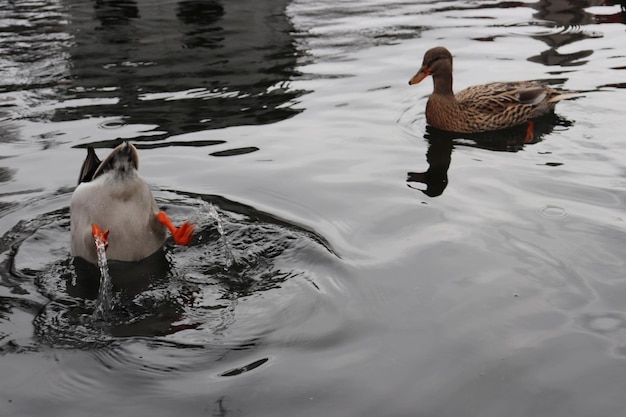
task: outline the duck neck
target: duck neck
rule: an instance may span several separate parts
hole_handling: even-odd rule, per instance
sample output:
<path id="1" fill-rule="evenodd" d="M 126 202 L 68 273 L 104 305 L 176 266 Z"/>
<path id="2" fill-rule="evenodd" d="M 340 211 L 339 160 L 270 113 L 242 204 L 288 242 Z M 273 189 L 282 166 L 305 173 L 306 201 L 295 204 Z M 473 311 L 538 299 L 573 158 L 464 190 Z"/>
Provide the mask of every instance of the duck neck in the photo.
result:
<path id="1" fill-rule="evenodd" d="M 453 82 L 452 72 L 445 72 L 439 74 L 433 75 L 434 89 L 434 94 L 454 97 L 453 88 L 452 90 Z"/>

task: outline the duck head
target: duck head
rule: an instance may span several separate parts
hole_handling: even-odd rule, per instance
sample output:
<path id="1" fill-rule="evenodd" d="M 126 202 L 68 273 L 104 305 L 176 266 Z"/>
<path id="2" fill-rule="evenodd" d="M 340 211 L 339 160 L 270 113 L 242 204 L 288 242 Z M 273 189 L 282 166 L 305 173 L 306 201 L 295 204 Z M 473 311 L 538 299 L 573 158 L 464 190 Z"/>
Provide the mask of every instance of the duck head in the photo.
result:
<path id="1" fill-rule="evenodd" d="M 409 81 L 409 85 L 417 84 L 418 83 L 431 74 L 435 79 L 439 76 L 444 76 L 451 75 L 452 71 L 452 54 L 444 47 L 435 47 L 427 51 L 424 56 L 421 68 Z"/>

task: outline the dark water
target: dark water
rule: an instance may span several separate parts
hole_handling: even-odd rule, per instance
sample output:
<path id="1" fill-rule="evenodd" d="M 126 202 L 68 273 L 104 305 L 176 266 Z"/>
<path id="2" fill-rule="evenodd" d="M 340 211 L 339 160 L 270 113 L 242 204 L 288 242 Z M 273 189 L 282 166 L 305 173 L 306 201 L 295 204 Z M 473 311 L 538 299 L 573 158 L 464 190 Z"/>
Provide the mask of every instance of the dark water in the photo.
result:
<path id="1" fill-rule="evenodd" d="M 624 7 L 611 2 L 561 1 L 518 2 L 248 1 L 33 0 L 0 3 L 0 381 L 0 416 L 172 416 L 622 416 L 626 383 L 626 145 L 622 128 L 626 78 Z M 153 188 L 158 204 L 178 222 L 191 218 L 199 230 L 189 248 L 166 244 L 164 251 L 137 265 L 111 265 L 114 310 L 106 321 L 91 321 L 98 290 L 98 270 L 69 256 L 69 203 L 87 145 L 94 145 L 101 156 L 122 140 L 131 140 L 140 149 L 141 171 Z M 491 81 L 534 79 L 585 94 L 558 104 L 556 114 L 537 121 L 533 143 L 523 144 L 524 128 L 494 134 L 458 137 L 427 128 L 423 111 L 432 83 L 407 86 L 427 48 L 445 44 L 455 56 L 455 88 Z M 209 205 L 219 212 L 226 239 L 221 237 Z"/>

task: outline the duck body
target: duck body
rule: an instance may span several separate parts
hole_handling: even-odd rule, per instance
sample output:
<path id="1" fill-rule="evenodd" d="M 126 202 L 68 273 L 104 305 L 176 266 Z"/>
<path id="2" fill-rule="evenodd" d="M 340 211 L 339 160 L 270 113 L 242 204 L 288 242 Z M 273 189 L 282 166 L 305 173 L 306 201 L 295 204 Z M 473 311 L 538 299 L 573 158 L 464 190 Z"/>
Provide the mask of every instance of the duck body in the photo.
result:
<path id="1" fill-rule="evenodd" d="M 113 150 L 104 161 L 100 162 L 92 149 L 88 150 L 88 155 L 82 167 L 78 185 L 73 193 L 70 205 L 71 254 L 97 264 L 97 256 L 92 227 L 95 224 L 108 229 L 107 248 L 107 258 L 111 260 L 126 261 L 136 261 L 146 258 L 161 248 L 166 238 L 166 226 L 158 220 L 159 209 L 146 182 L 138 173 L 138 157 L 136 148 L 128 143 L 123 143 Z"/>
<path id="2" fill-rule="evenodd" d="M 433 77 L 434 89 L 428 100 L 426 108 L 426 120 L 432 126 L 441 130 L 460 133 L 478 133 L 503 129 L 523 124 L 553 111 L 557 102 L 572 95 L 534 81 L 497 82 L 469 87 L 455 94 L 453 92 L 452 55 L 445 47 L 435 47 L 425 53 L 421 68 L 415 76 L 410 79 L 409 84 L 417 84 L 429 75 Z"/>
<path id="3" fill-rule="evenodd" d="M 550 87 L 529 81 L 499 82 L 473 86 L 463 90 L 456 94 L 453 99 L 439 94 L 432 94 L 427 103 L 426 112 L 427 122 L 434 127 L 443 130 L 461 133 L 477 133 L 498 130 L 523 124 L 531 120 L 553 111 L 557 102 L 546 99 L 551 96 L 555 97 L 559 95 L 558 91 Z"/>

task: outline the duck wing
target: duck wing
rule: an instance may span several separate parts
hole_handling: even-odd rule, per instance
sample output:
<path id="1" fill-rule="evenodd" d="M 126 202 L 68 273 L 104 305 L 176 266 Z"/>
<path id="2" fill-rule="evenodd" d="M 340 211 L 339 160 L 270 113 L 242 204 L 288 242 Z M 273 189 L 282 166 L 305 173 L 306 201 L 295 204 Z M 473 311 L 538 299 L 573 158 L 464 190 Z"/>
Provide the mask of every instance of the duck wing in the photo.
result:
<path id="1" fill-rule="evenodd" d="M 529 107 L 529 109 L 537 106 L 544 102 L 548 96 L 552 95 L 553 90 L 549 87 L 533 82 L 499 82 L 474 86 L 459 92 L 456 97 L 459 102 L 464 106 L 480 113 L 489 114 L 497 114 L 505 112 L 513 107 Z"/>
<path id="2" fill-rule="evenodd" d="M 95 153 L 94 148 L 90 146 L 87 149 L 87 156 L 85 160 L 82 165 L 79 176 L 78 183 L 79 184 L 83 182 L 88 182 L 92 180 L 95 172 L 101 163 L 100 159 L 99 159 Z"/>

